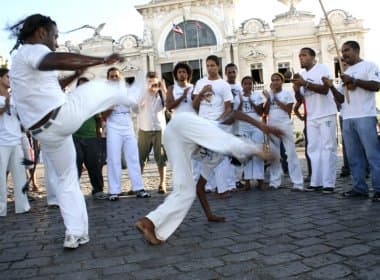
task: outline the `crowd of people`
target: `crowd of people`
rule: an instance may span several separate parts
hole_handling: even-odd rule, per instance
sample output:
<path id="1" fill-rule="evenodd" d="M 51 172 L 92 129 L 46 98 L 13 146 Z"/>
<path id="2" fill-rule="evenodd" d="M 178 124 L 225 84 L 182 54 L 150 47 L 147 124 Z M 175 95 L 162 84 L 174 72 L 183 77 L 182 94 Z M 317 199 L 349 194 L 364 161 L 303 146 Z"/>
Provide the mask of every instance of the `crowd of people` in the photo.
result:
<path id="1" fill-rule="evenodd" d="M 88 171 L 94 199 L 116 201 L 125 193 L 120 182 L 124 164 L 127 168 L 132 187 L 127 194 L 147 199 L 152 195 L 144 189 L 143 171 L 152 149 L 160 180 L 156 190 L 161 194 L 166 194 L 166 163 L 170 163 L 173 173 L 173 190 L 157 208 L 137 221 L 136 226 L 150 244 L 156 245 L 164 243 L 182 222 L 197 196 L 209 222 L 224 222 L 225 218 L 213 214 L 205 192 L 215 190 L 218 197 L 226 198 L 234 191 L 251 189 L 253 180 L 259 190 L 280 189 L 282 176 L 281 157 L 285 154 L 293 191 L 320 191 L 327 194 L 334 193 L 337 167 L 337 114 L 340 109 L 346 157 L 353 181 L 353 188 L 343 193 L 344 197 L 369 198 L 369 188 L 366 182 L 368 169 L 374 191 L 372 201 L 380 201 L 380 144 L 377 134 L 377 116 L 375 96 L 380 87 L 379 66 L 360 58 L 360 45 L 355 41 L 347 41 L 341 46 L 342 58 L 347 67 L 341 75 L 341 83 L 336 87 L 328 67 L 316 62 L 316 51 L 306 46 L 298 52 L 302 71 L 291 78 L 293 92 L 282 87 L 286 80 L 283 73 L 272 73 L 270 87 L 261 92 L 254 90 L 255 80 L 250 76 L 245 76 L 238 82 L 238 67 L 231 62 L 224 67 L 226 81 L 220 76 L 221 65 L 217 56 L 211 55 L 206 58 L 207 75 L 191 85 L 192 71 L 190 64 L 178 62 L 173 69 L 174 84 L 167 87 L 165 81 L 160 79 L 156 72 L 140 73 L 131 85 L 126 83 L 121 70 L 111 65 L 124 60 L 117 53 L 103 58 L 70 53 L 56 52 L 58 32 L 56 23 L 49 17 L 35 14 L 11 27 L 17 39 L 11 69 L 0 70 L 0 203 L 0 216 L 7 215 L 7 172 L 13 175 L 16 214 L 28 212 L 30 208 L 25 188 L 27 177 L 21 158 L 25 157 L 21 144 L 27 130 L 35 146 L 40 148 L 44 163 L 48 204 L 59 207 L 66 227 L 64 248 L 74 248 L 89 242 L 87 210 L 79 179 L 84 169 Z M 292 118 L 292 111 L 305 123 L 306 155 L 309 160 L 308 175 L 304 178 L 294 142 Z M 110 65 L 106 80 L 90 80 L 84 76 L 86 68 L 101 64 Z M 59 80 L 55 70 L 72 70 L 74 74 Z M 104 191 L 103 168 L 107 164 L 108 194 Z M 131 114 L 137 114 L 138 132 L 136 136 Z M 77 80 L 76 88 L 66 93 L 63 88 Z M 171 116 L 169 123 L 166 117 L 169 111 Z M 298 112 L 302 105 L 304 114 Z M 34 180 L 34 190 L 39 189 Z M 36 175 L 31 169 L 30 176 Z"/>

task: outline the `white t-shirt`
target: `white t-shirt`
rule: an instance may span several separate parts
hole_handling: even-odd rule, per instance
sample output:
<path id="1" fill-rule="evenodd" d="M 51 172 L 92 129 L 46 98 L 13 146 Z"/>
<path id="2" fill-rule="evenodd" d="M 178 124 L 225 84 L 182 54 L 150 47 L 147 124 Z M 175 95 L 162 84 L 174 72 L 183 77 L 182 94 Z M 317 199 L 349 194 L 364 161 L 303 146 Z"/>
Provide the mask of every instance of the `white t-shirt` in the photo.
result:
<path id="1" fill-rule="evenodd" d="M 122 105 L 118 105 L 114 107 L 110 115 L 107 119 L 107 128 L 111 128 L 119 130 L 123 130 L 125 133 L 129 132 L 134 134 L 133 125 L 132 119 L 130 114 L 131 110 L 129 106 Z"/>
<path id="2" fill-rule="evenodd" d="M 5 112 L 1 115 L 0 116 L 0 146 L 13 146 L 17 145 L 21 143 L 21 136 L 22 136 L 20 127 L 20 123 L 17 117 L 17 113 L 11 96 L 10 101 L 10 107 L 9 112 Z"/>
<path id="3" fill-rule="evenodd" d="M 349 105 L 346 101 L 342 104 L 341 115 L 343 119 L 357 118 L 373 116 L 377 116 L 376 107 L 376 93 L 371 91 L 366 90 L 360 87 L 356 87 L 354 91 L 349 90 L 348 92 L 350 99 Z M 380 76 L 379 69 L 377 65 L 371 62 L 366 61 L 362 61 L 358 63 L 349 67 L 344 73 L 348 75 L 360 80 L 380 82 Z M 337 89 L 343 94 L 345 89 L 341 86 Z"/>
<path id="4" fill-rule="evenodd" d="M 213 86 L 211 92 L 206 93 L 207 97 L 201 101 L 199 111 L 199 116 L 211 120 L 216 120 L 223 114 L 225 110 L 224 103 L 228 101 L 232 102 L 233 98 L 231 91 L 231 89 L 228 83 L 222 79 L 214 80 L 210 80 L 206 77 L 201 79 L 197 82 L 194 90 L 194 94 L 197 95 L 202 90 L 204 86 L 209 85 Z"/>
<path id="5" fill-rule="evenodd" d="M 311 120 L 319 118 L 336 114 L 337 110 L 335 102 L 330 90 L 327 95 L 323 95 L 302 87 L 301 92 L 304 96 L 307 109 L 307 119 Z M 330 71 L 326 65 L 320 64 L 316 64 L 308 71 L 304 70 L 300 73 L 305 81 L 315 84 L 323 85 L 321 77 L 328 77 L 330 80 L 332 76 Z"/>
<path id="6" fill-rule="evenodd" d="M 241 96 L 243 91 L 241 86 L 239 84 L 235 83 L 236 84 L 229 84 L 231 88 L 231 92 L 233 96 L 233 102 L 232 100 L 233 106 L 233 110 L 237 110 L 240 104 L 240 96 Z"/>
<path id="7" fill-rule="evenodd" d="M 148 91 L 142 97 L 139 106 L 139 110 L 138 119 L 139 129 L 146 131 L 158 131 L 162 130 L 165 126 L 164 109 L 161 98 L 158 93 L 155 95 L 151 95 Z"/>
<path id="8" fill-rule="evenodd" d="M 65 103 L 66 97 L 60 86 L 56 71 L 39 71 L 38 67 L 42 59 L 52 51 L 47 46 L 40 44 L 24 44 L 17 52 L 12 61 L 12 66 L 9 72 L 12 92 L 17 109 L 22 123 L 25 128 L 29 128 L 35 124 L 51 111 Z"/>
<path id="9" fill-rule="evenodd" d="M 257 114 L 257 113 L 254 108 L 251 104 L 251 102 L 255 105 L 257 106 L 264 103 L 264 99 L 260 93 L 255 91 L 250 93 L 252 94 L 249 97 L 242 95 L 242 104 L 241 111 L 252 118 L 258 121 L 261 121 L 261 116 Z M 244 130 L 248 130 L 253 127 L 252 126 L 252 125 L 248 123 L 243 121 L 239 121 L 239 125 L 240 129 Z"/>
<path id="10" fill-rule="evenodd" d="M 281 92 L 274 94 L 271 90 L 270 93 L 270 106 L 268 118 L 268 124 L 287 124 L 291 123 L 291 120 L 287 112 L 280 108 L 275 101 L 275 98 L 282 103 L 287 104 L 294 103 L 294 98 L 292 94 L 288 91 L 283 89 Z"/>
<path id="11" fill-rule="evenodd" d="M 189 88 L 186 98 L 182 100 L 182 101 L 173 111 L 174 115 L 182 112 L 195 112 L 192 105 L 192 101 L 191 97 L 193 89 L 193 85 L 192 84 L 188 84 L 185 88 L 180 87 L 177 83 L 174 83 L 173 88 L 173 94 L 174 100 L 176 100 L 182 96 L 186 88 Z"/>

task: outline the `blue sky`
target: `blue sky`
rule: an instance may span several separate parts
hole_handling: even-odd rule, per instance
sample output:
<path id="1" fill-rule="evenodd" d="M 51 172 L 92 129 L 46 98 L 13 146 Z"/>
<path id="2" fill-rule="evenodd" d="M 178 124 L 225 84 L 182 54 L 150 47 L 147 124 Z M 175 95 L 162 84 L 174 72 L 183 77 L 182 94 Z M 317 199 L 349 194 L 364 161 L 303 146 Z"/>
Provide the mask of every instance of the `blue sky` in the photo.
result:
<path id="1" fill-rule="evenodd" d="M 57 22 L 58 27 L 60 31 L 66 31 L 87 24 L 97 27 L 100 23 L 107 22 L 101 34 L 105 36 L 111 36 L 117 40 L 123 35 L 128 34 L 135 34 L 142 38 L 143 24 L 142 18 L 133 6 L 149 3 L 149 0 L 111 0 L 107 1 L 93 0 L 70 0 L 60 1 L 38 0 L 12 0 L 2 5 L 1 9 L 0 26 L 0 54 L 5 58 L 9 57 L 8 52 L 12 47 L 15 40 L 9 40 L 9 33 L 4 30 L 7 24 L 13 24 L 31 14 L 38 13 L 48 15 Z M 323 0 L 327 10 L 336 9 L 344 9 L 356 17 L 364 20 L 364 26 L 371 29 L 367 38 L 366 58 L 374 61 L 380 64 L 380 60 L 377 40 L 380 36 L 378 13 L 373 7 L 375 1 L 371 0 L 352 1 L 346 0 Z M 238 11 L 239 18 L 238 23 L 246 19 L 254 17 L 263 19 L 271 25 L 276 14 L 282 13 L 287 11 L 286 7 L 278 1 L 274 0 L 256 1 L 258 0 L 240 0 Z M 60 34 L 59 43 L 63 43 L 68 40 L 78 43 L 92 36 L 93 31 L 89 29 L 79 31 L 66 35 Z M 316 15 L 318 20 L 322 15 L 318 0 L 302 0 L 296 9 L 309 11 Z"/>

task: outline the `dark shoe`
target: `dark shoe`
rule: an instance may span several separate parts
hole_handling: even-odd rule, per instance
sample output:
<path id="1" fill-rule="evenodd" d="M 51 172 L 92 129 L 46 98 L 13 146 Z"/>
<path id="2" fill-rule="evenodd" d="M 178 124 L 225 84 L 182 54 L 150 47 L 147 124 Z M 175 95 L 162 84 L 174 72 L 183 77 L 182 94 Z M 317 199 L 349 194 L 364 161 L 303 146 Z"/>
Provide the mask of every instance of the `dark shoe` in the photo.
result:
<path id="1" fill-rule="evenodd" d="M 380 202 L 380 192 L 375 192 L 373 196 L 372 197 L 372 201 L 375 202 Z"/>
<path id="2" fill-rule="evenodd" d="M 107 199 L 108 195 L 101 191 L 93 194 L 93 199 L 96 200 L 103 200 Z"/>
<path id="3" fill-rule="evenodd" d="M 136 197 L 139 198 L 147 198 L 151 197 L 151 195 L 143 189 L 136 192 Z"/>
<path id="4" fill-rule="evenodd" d="M 356 191 L 353 189 L 352 189 L 348 191 L 343 193 L 342 194 L 343 197 L 352 198 L 367 198 L 369 197 L 368 193 L 364 193 Z"/>
<path id="5" fill-rule="evenodd" d="M 305 188 L 305 191 L 320 191 L 324 188 L 321 186 L 314 186 L 316 187 L 312 186 L 309 186 Z"/>
<path id="6" fill-rule="evenodd" d="M 350 170 L 349 172 L 346 168 L 342 168 L 340 175 L 341 178 L 350 176 Z"/>
<path id="7" fill-rule="evenodd" d="M 235 184 L 236 188 L 239 189 L 244 189 L 245 186 L 244 183 L 243 183 L 239 181 L 238 180 Z"/>
<path id="8" fill-rule="evenodd" d="M 109 201 L 115 201 L 119 200 L 119 195 L 117 194 L 110 194 L 108 198 Z"/>
<path id="9" fill-rule="evenodd" d="M 334 193 L 334 188 L 332 187 L 327 187 L 322 189 L 322 193 L 326 194 L 330 194 Z"/>

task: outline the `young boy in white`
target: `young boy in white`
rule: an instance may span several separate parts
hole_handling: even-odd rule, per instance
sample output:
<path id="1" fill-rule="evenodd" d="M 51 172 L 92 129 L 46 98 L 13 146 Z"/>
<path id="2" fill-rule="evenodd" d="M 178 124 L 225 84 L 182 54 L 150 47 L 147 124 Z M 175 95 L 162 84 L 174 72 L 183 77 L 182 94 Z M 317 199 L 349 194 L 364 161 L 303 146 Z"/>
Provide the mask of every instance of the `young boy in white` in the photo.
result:
<path id="1" fill-rule="evenodd" d="M 302 48 L 299 54 L 301 65 L 304 69 L 301 73 L 294 76 L 293 85 L 296 95 L 297 100 L 305 100 L 307 111 L 307 127 L 308 143 L 307 150 L 311 161 L 312 173 L 310 184 L 305 190 L 319 190 L 323 189 L 323 193 L 330 193 L 334 192 L 336 177 L 337 148 L 336 135 L 336 120 L 337 108 L 328 86 L 324 85 L 322 81 L 322 76 L 331 79 L 331 75 L 330 71 L 326 65 L 318 64 L 315 61 L 315 51 L 309 48 Z"/>
<path id="2" fill-rule="evenodd" d="M 15 213 L 21 213 L 28 212 L 30 208 L 26 193 L 21 192 L 27 180 L 25 172 L 25 168 L 22 164 L 23 154 L 21 146 L 21 139 L 22 135 L 20 127 L 20 123 L 17 117 L 17 113 L 11 97 L 8 92 L 9 88 L 9 78 L 7 69 L 0 69 L 0 152 L 0 216 L 7 216 L 7 201 L 8 197 L 7 186 L 7 170 L 11 173 L 13 179 L 14 187 Z"/>
<path id="3" fill-rule="evenodd" d="M 279 156 L 271 162 L 270 169 L 270 186 L 276 189 L 281 186 L 281 177 L 280 148 L 281 140 L 283 143 L 288 159 L 289 174 L 292 182 L 294 190 L 303 190 L 303 177 L 299 159 L 298 159 L 294 142 L 293 132 L 293 128 L 290 116 L 294 102 L 292 94 L 288 91 L 282 89 L 282 84 L 285 79 L 281 73 L 274 73 L 271 77 L 271 88 L 270 92 L 265 90 L 264 94 L 267 99 L 265 106 L 265 112 L 268 116 L 268 125 L 279 128 L 284 132 L 284 136 L 280 139 L 273 136 L 270 142 L 270 150 Z"/>
<path id="4" fill-rule="evenodd" d="M 241 101 L 238 110 L 246 114 L 250 117 L 258 121 L 261 121 L 261 116 L 263 112 L 263 106 L 264 100 L 260 93 L 252 91 L 253 87 L 253 81 L 251 76 L 247 76 L 242 79 L 243 95 L 240 97 Z M 247 191 L 250 187 L 250 180 L 254 179 L 258 181 L 257 187 L 261 189 L 264 178 L 264 161 L 260 158 L 255 156 L 248 161 L 244 163 L 244 171 L 243 175 L 245 183 L 245 188 Z M 244 122 L 239 122 L 239 134 L 244 137 L 259 145 L 263 144 L 263 132 L 258 128 L 248 123 Z"/>

